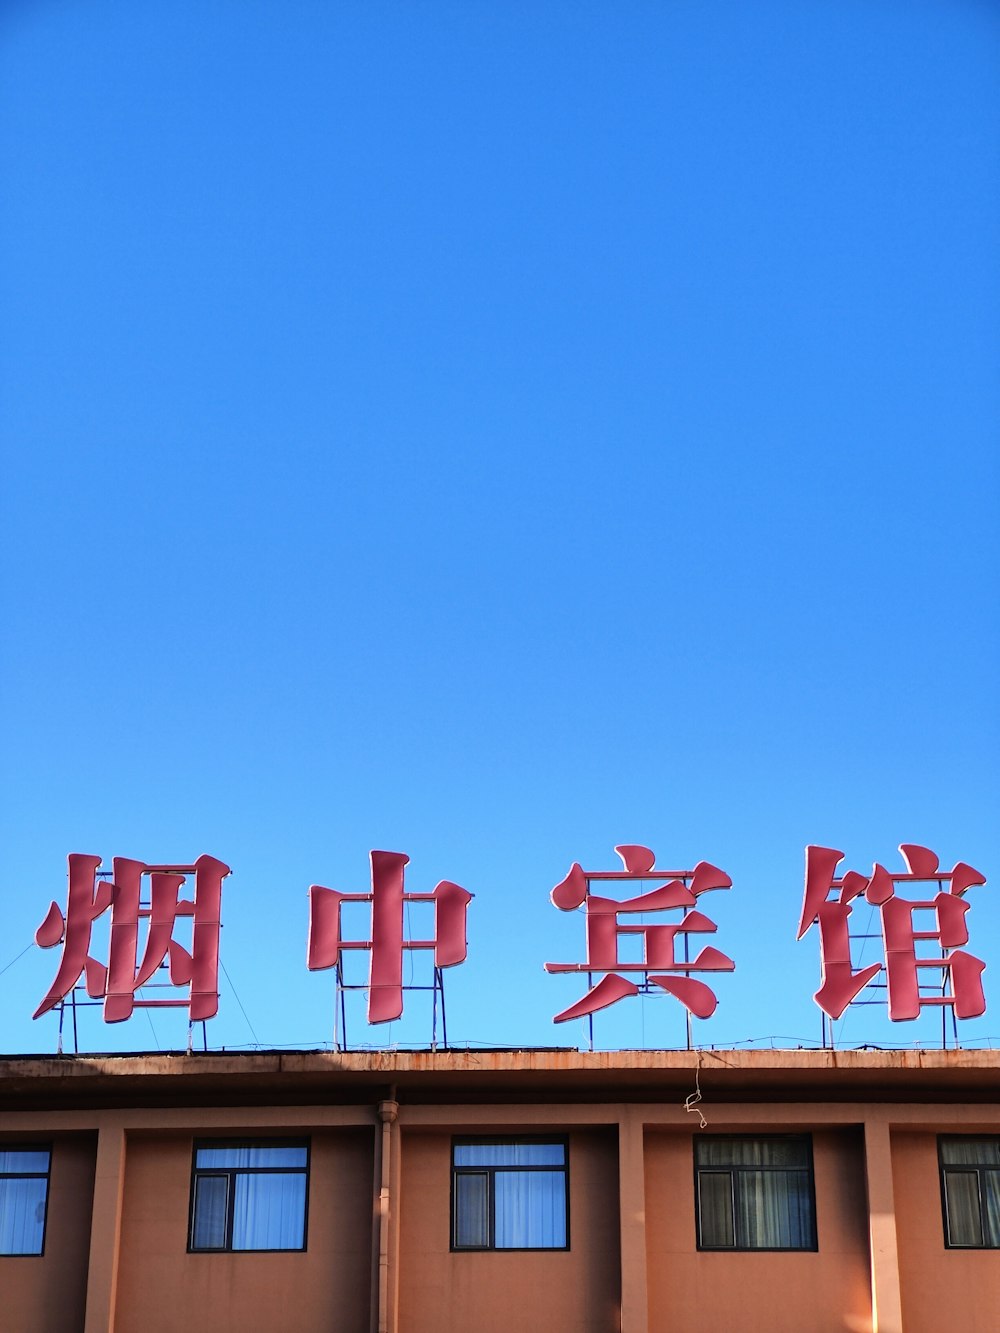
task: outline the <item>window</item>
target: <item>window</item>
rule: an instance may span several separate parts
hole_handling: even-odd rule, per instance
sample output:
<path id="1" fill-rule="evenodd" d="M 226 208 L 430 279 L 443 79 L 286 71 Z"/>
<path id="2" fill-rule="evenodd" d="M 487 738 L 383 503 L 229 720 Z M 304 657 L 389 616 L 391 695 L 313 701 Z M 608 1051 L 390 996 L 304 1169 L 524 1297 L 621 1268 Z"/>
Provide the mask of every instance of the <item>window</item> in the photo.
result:
<path id="1" fill-rule="evenodd" d="M 698 1245 L 699 1249 L 756 1250 L 816 1250 L 815 1212 L 811 1144 L 807 1137 L 727 1138 L 706 1135 L 695 1140 L 695 1155 Z"/>
<path id="2" fill-rule="evenodd" d="M 568 1174 L 566 1141 L 512 1140 L 456 1140 L 453 1145 L 452 1203 L 452 1248 L 458 1250 L 568 1249 Z"/>
<path id="3" fill-rule="evenodd" d="M 1000 1139 L 981 1137 L 949 1137 L 940 1137 L 939 1146 L 946 1245 L 950 1247 L 983 1248 L 1000 1248 Z"/>
<path id="4" fill-rule="evenodd" d="M 190 1251 L 265 1251 L 305 1249 L 308 1145 L 302 1142 L 238 1143 L 214 1141 L 195 1145 L 189 1235 Z"/>
<path id="5" fill-rule="evenodd" d="M 48 1189 L 48 1182 L 51 1152 L 48 1148 L 19 1147 L 0 1149 L 0 1256 L 43 1254 Z"/>

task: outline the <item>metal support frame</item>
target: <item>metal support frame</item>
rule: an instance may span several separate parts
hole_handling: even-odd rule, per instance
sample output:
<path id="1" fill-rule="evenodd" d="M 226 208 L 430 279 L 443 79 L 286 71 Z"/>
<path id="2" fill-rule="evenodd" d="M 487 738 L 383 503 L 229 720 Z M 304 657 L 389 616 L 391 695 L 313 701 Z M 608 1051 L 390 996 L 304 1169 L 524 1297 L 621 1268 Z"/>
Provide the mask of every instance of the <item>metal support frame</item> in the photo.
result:
<path id="1" fill-rule="evenodd" d="M 78 1010 L 103 1005 L 103 998 L 93 998 L 87 994 L 85 985 L 77 983 L 67 997 L 54 1006 L 59 1015 L 57 1042 L 57 1054 L 62 1055 L 65 1049 L 64 1033 L 66 1010 L 70 1013 L 72 1033 L 72 1054 L 79 1054 Z M 201 1028 L 201 1043 L 199 1049 L 207 1052 L 209 1048 L 207 1038 L 207 1020 L 189 1021 L 186 1047 L 188 1054 L 195 1050 L 194 1032 L 196 1028 Z M 136 1001 L 136 1008 L 165 1007 L 184 1007 L 186 1001 Z M 158 983 L 146 983 L 154 986 Z"/>
<path id="2" fill-rule="evenodd" d="M 444 979 L 444 968 L 433 966 L 433 982 L 429 985 L 403 984 L 402 991 L 430 991 L 432 995 L 431 1051 L 448 1048 Z M 335 983 L 333 1045 L 335 1052 L 346 1052 L 351 1049 L 347 1035 L 346 993 L 353 991 L 370 991 L 370 983 L 349 983 L 344 980 L 342 961 L 338 960 L 334 967 Z M 438 1042 L 438 1017 L 440 1007 L 441 1042 Z"/>
<path id="3" fill-rule="evenodd" d="M 637 984 L 640 995 L 654 995 L 664 999 L 664 991 L 648 981 L 648 973 L 643 973 L 643 980 Z M 694 1048 L 693 1041 L 692 1015 L 689 1009 L 685 1009 L 685 1021 L 686 1049 L 690 1051 Z M 594 1012 L 586 1015 L 588 1038 L 588 1051 L 594 1052 Z M 684 961 L 685 966 L 690 965 L 690 943 L 689 934 L 685 931 L 683 935 Z M 588 992 L 593 989 L 593 971 L 586 971 Z M 631 878 L 612 872 L 601 876 L 608 879 L 617 878 Z M 681 925 L 686 919 L 690 908 L 686 907 L 682 909 Z"/>
<path id="4" fill-rule="evenodd" d="M 79 1054 L 78 1009 L 103 1005 L 104 997 L 91 997 L 87 992 L 85 983 L 78 980 L 68 995 L 52 1007 L 59 1012 L 57 1043 L 57 1054 L 62 1055 L 64 1051 L 64 1025 L 66 1008 L 70 1010 L 72 1026 L 73 1054 Z M 134 1008 L 182 1008 L 189 1005 L 189 1000 L 175 999 L 135 999 Z M 189 1018 L 186 1048 L 189 1054 L 194 1051 L 194 1029 L 201 1026 L 201 1050 L 207 1052 L 209 1048 L 207 1038 L 207 1020 L 192 1021 Z M 172 982 L 149 980 L 139 989 L 176 989 Z M 96 880 L 111 881 L 113 871 L 108 870 L 97 870 Z M 140 903 L 140 912 L 148 916 L 151 910 L 151 903 L 144 899 Z M 170 972 L 166 958 L 160 965 L 156 972 Z M 169 867 L 147 867 L 148 870 L 172 869 Z"/>
<path id="5" fill-rule="evenodd" d="M 949 970 L 945 965 L 942 969 L 939 995 L 926 998 L 941 1006 L 941 1049 L 948 1049 L 948 1020 L 950 1015 L 952 1044 L 955 1049 L 960 1049 L 959 1029 L 953 1002 L 947 991 Z M 821 1048 L 835 1050 L 834 1021 L 825 1012 L 821 1011 Z M 886 965 L 883 961 L 877 975 L 860 992 L 861 997 L 871 992 L 887 992 Z M 883 997 L 866 999 L 856 998 L 849 1002 L 847 1009 L 867 1007 L 883 1007 L 887 1000 Z M 848 937 L 853 947 L 855 941 L 881 940 L 883 934 L 867 932 L 852 933 L 848 930 Z M 942 963 L 949 957 L 947 950 L 941 947 Z M 859 968 L 864 945 L 857 961 Z M 923 961 L 936 963 L 936 960 L 928 959 Z"/>

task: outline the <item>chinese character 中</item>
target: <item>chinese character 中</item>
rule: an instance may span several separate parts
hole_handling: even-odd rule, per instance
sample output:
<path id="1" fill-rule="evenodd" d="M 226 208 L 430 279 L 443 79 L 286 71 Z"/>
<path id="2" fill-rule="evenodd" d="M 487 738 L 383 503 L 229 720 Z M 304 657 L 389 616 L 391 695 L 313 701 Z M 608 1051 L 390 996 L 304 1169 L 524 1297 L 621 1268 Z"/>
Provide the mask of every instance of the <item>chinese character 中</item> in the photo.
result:
<path id="1" fill-rule="evenodd" d="M 430 894 L 404 892 L 404 870 L 410 859 L 406 854 L 384 851 L 371 851 L 371 893 L 350 894 L 312 884 L 309 890 L 310 908 L 307 965 L 310 971 L 342 966 L 342 950 L 370 949 L 368 1023 L 388 1022 L 400 1017 L 403 1010 L 402 962 L 404 949 L 433 949 L 435 968 L 461 964 L 467 956 L 466 922 L 468 905 L 473 895 L 453 882 L 441 880 Z M 435 909 L 434 939 L 405 941 L 403 926 L 404 903 L 434 902 Z M 371 903 L 371 939 L 364 941 L 345 941 L 341 934 L 341 905 L 346 902 Z"/>
<path id="2" fill-rule="evenodd" d="M 709 985 L 686 974 L 696 971 L 734 971 L 735 962 L 713 946 L 704 946 L 692 962 L 676 958 L 676 937 L 696 933 L 714 933 L 718 927 L 696 907 L 698 898 L 707 891 L 730 888 L 732 881 L 724 872 L 703 860 L 691 871 L 656 871 L 654 852 L 637 844 L 615 847 L 625 871 L 587 872 L 576 862 L 564 880 L 552 890 L 551 900 L 560 910 L 571 911 L 583 906 L 586 914 L 587 962 L 577 964 L 545 963 L 548 973 L 606 973 L 583 998 L 553 1018 L 556 1023 L 589 1015 L 627 996 L 639 994 L 639 986 L 619 974 L 623 972 L 643 973 L 645 982 L 652 983 L 676 997 L 689 1012 L 702 1019 L 712 1016 L 718 1001 Z M 591 881 L 623 881 L 668 880 L 639 896 L 621 901 L 593 894 L 590 890 Z M 620 915 L 667 910 L 673 908 L 683 909 L 682 921 L 672 924 L 621 924 Z M 643 961 L 636 963 L 619 962 L 619 938 L 624 935 L 639 935 L 643 943 Z"/>
<path id="3" fill-rule="evenodd" d="M 836 1020 L 883 968 L 878 962 L 853 971 L 849 922 L 853 901 L 861 896 L 879 910 L 884 949 L 889 1018 L 895 1022 L 916 1019 L 923 1005 L 951 1005 L 957 1018 L 973 1018 L 984 1014 L 986 1005 L 981 978 L 985 963 L 962 949 L 969 937 L 965 918 L 969 905 L 961 898 L 970 887 L 987 883 L 983 874 L 961 861 L 948 872 L 940 871 L 938 857 L 926 847 L 904 843 L 900 847 L 907 871 L 892 873 L 876 863 L 870 878 L 852 870 L 835 879 L 835 872 L 844 854 L 834 849 L 808 845 L 803 905 L 797 939 L 818 922 L 822 981 L 814 997 L 821 1010 Z M 933 898 L 917 901 L 897 896 L 896 887 L 905 883 L 937 883 L 938 892 Z M 920 994 L 919 969 L 935 969 L 942 975 L 941 994 L 930 996 Z M 935 958 L 917 957 L 917 943 L 930 940 L 940 946 L 941 956 Z M 933 912 L 934 929 L 915 930 L 914 912 Z"/>
<path id="4" fill-rule="evenodd" d="M 73 853 L 68 857 L 69 881 L 65 916 L 54 901 L 35 935 L 36 944 L 46 949 L 61 944 L 64 948 L 54 982 L 33 1017 L 37 1018 L 64 1000 L 84 975 L 89 998 L 104 998 L 103 1018 L 109 1023 L 129 1019 L 135 1007 L 188 1005 L 191 1022 L 212 1018 L 218 1011 L 218 975 L 222 880 L 231 872 L 224 863 L 204 854 L 191 866 L 160 866 L 114 857 L 111 880 L 98 878 L 101 857 Z M 166 961 L 171 984 L 190 986 L 187 999 L 137 1000 L 134 995 Z M 106 966 L 90 956 L 92 924 L 110 908 L 109 960 Z M 192 947 L 190 952 L 172 938 L 177 917 L 193 917 Z M 191 873 L 195 876 L 194 900 L 178 898 L 180 890 Z M 141 963 L 138 959 L 139 921 L 149 921 Z M 143 878 L 149 876 L 149 905 L 142 903 Z"/>

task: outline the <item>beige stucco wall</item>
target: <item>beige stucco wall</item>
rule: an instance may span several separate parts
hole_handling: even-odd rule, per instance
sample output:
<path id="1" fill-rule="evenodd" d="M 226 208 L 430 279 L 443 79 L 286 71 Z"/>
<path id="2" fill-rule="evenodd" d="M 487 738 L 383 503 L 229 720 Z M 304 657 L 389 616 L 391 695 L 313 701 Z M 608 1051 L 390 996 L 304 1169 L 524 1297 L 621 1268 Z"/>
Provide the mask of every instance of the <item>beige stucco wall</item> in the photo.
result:
<path id="1" fill-rule="evenodd" d="M 939 1333 L 946 1328 L 960 1329 L 964 1333 L 995 1333 L 1000 1326 L 1000 1251 L 947 1249 L 944 1240 L 936 1133 L 894 1132 L 892 1136 L 894 1194 L 905 1333 Z"/>
<path id="2" fill-rule="evenodd" d="M 49 1203 L 43 1256 L 0 1256 L 0 1329 L 5 1333 L 72 1333 L 83 1328 L 96 1148 L 96 1137 L 43 1137 L 52 1144 Z"/>
<path id="3" fill-rule="evenodd" d="M 485 1333 L 612 1333 L 620 1327 L 617 1135 L 613 1130 L 580 1130 L 569 1134 L 570 1251 L 546 1252 L 450 1252 L 451 1133 L 407 1133 L 402 1135 L 399 1322 L 400 1333 L 439 1333 L 445 1329 Z M 518 1124 L 505 1124 L 496 1132 L 516 1135 Z"/>
<path id="4" fill-rule="evenodd" d="M 868 1251 L 863 1150 L 860 1133 L 849 1131 L 819 1131 L 812 1133 L 817 1207 L 818 1252 L 702 1252 L 697 1249 L 694 1198 L 693 1134 L 648 1131 L 645 1138 L 646 1232 L 650 1333 L 689 1328 L 759 1333 L 867 1333 L 871 1328 L 870 1271 Z"/>
<path id="5" fill-rule="evenodd" d="M 188 1254 L 187 1235 L 193 1144 L 191 1135 L 130 1135 L 127 1145 L 115 1333 L 173 1333 L 211 1329 L 215 1333 L 363 1333 L 368 1328 L 370 1293 L 373 1136 L 369 1131 L 311 1132 L 308 1232 L 308 1249 L 301 1253 Z M 266 1136 L 303 1136 L 303 1129 L 283 1130 L 278 1123 Z"/>

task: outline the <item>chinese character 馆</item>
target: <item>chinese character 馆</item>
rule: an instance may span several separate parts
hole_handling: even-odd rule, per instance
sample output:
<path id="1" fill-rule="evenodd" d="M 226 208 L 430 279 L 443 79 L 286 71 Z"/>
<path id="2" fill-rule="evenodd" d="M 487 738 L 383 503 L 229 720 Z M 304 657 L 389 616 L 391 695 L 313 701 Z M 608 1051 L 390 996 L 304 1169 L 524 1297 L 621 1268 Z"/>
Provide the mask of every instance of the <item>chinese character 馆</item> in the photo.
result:
<path id="1" fill-rule="evenodd" d="M 918 1018 L 921 1006 L 952 1005 L 955 1018 L 976 1018 L 986 1011 L 981 977 L 985 963 L 962 949 L 969 937 L 965 917 L 969 906 L 962 897 L 971 886 L 986 884 L 984 875 L 960 861 L 948 872 L 940 870 L 938 857 L 926 847 L 903 843 L 900 848 L 907 870 L 893 873 L 876 863 L 869 878 L 853 870 L 834 878 L 843 853 L 835 849 L 809 845 L 806 850 L 805 892 L 797 939 L 818 922 L 822 981 L 814 1000 L 831 1019 L 837 1019 L 882 969 L 880 962 L 853 970 L 849 921 L 854 900 L 862 896 L 880 912 L 889 1016 L 894 1022 Z M 932 899 L 911 900 L 897 895 L 897 887 L 904 884 L 936 884 L 938 891 Z M 921 995 L 920 969 L 934 969 L 940 976 L 939 994 Z M 914 912 L 933 913 L 933 929 L 915 930 Z M 924 941 L 941 947 L 937 958 L 918 957 L 917 948 Z"/>

